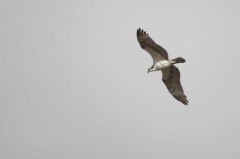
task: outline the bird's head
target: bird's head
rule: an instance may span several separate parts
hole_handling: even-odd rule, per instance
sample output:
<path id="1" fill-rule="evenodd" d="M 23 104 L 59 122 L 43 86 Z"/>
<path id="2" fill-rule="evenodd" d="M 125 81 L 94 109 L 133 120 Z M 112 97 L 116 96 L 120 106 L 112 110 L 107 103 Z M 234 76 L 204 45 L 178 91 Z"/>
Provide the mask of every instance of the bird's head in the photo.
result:
<path id="1" fill-rule="evenodd" d="M 149 73 L 154 71 L 154 69 L 150 68 L 147 70 L 148 75 Z"/>

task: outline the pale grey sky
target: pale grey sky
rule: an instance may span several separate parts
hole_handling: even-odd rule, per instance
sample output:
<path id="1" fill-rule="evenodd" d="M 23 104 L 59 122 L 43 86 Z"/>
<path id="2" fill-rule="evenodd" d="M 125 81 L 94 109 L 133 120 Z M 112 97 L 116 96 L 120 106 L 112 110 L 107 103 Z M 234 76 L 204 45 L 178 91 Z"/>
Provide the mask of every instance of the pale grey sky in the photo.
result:
<path id="1" fill-rule="evenodd" d="M 117 1 L 107 0 L 96 1 L 84 0 L 0 0 L 0 7 L 0 136 L 0 159 L 126 159 L 194 159 L 224 159 L 228 158 L 235 159 L 240 158 L 240 117 L 239 86 L 240 22 L 240 2 L 232 0 L 207 0 L 203 1 L 185 0 L 154 1 L 122 0 Z M 185 58 L 187 62 L 178 66 L 182 74 L 182 83 L 190 103 L 188 107 L 175 100 L 168 92 L 161 80 L 161 72 L 147 73 L 147 68 L 152 65 L 152 58 L 140 48 L 136 38 L 136 30 L 139 26 L 145 29 L 155 41 L 167 49 L 171 58 L 181 56 Z"/>

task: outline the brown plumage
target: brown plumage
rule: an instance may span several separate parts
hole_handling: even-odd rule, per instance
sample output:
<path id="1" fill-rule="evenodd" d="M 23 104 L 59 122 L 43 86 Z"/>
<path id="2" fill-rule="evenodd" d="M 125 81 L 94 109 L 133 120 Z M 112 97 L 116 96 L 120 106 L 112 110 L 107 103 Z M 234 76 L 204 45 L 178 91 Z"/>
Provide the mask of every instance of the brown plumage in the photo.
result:
<path id="1" fill-rule="evenodd" d="M 167 51 L 162 47 L 154 42 L 147 33 L 143 30 L 139 28 L 137 31 L 137 39 L 142 49 L 146 50 L 152 57 L 153 59 L 153 64 L 152 68 L 159 63 L 163 61 L 165 61 L 169 62 L 169 66 L 160 70 L 162 71 L 162 80 L 163 82 L 166 86 L 168 90 L 173 96 L 176 99 L 181 102 L 185 105 L 188 105 L 188 101 L 181 84 L 180 79 L 180 73 L 179 69 L 175 66 L 172 64 L 180 63 L 184 63 L 185 59 L 181 57 L 176 58 L 172 60 L 169 60 Z"/>
<path id="2" fill-rule="evenodd" d="M 168 60 L 168 54 L 166 50 L 162 47 L 154 42 L 149 36 L 146 32 L 139 28 L 137 31 L 137 38 L 140 45 L 142 49 L 146 50 L 152 57 L 155 62 L 160 61 L 158 60 L 164 59 Z"/>
<path id="3" fill-rule="evenodd" d="M 176 99 L 181 102 L 185 105 L 188 105 L 188 101 L 181 84 L 180 79 L 180 72 L 178 68 L 175 66 L 173 65 L 168 68 L 162 70 L 162 80 L 166 86 L 168 90 L 173 96 Z"/>

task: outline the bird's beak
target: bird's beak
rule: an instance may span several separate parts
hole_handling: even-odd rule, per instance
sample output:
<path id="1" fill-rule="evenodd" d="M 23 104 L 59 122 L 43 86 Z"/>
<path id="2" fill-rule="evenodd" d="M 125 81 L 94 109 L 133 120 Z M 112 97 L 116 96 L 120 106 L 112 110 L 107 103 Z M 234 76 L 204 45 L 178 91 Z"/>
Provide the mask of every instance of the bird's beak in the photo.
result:
<path id="1" fill-rule="evenodd" d="M 150 71 L 149 68 L 147 72 L 149 75 Z"/>

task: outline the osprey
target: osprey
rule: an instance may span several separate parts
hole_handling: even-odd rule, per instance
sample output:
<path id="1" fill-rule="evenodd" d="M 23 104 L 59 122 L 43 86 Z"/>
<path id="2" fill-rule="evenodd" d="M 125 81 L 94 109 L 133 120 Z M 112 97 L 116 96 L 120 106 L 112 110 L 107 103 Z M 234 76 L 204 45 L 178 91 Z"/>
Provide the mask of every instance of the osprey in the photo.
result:
<path id="1" fill-rule="evenodd" d="M 185 95 L 182 87 L 180 81 L 180 73 L 179 69 L 173 65 L 179 63 L 184 63 L 185 59 L 181 57 L 176 58 L 171 60 L 168 58 L 168 54 L 166 50 L 162 47 L 154 42 L 147 33 L 143 30 L 139 28 L 137 31 L 137 39 L 142 49 L 143 49 L 148 52 L 151 56 L 153 60 L 153 65 L 148 69 L 148 73 L 150 72 L 162 70 L 162 80 L 163 82 L 166 86 L 168 90 L 173 96 L 176 99 L 181 102 L 185 105 L 188 105 L 188 101 L 186 95 Z"/>

